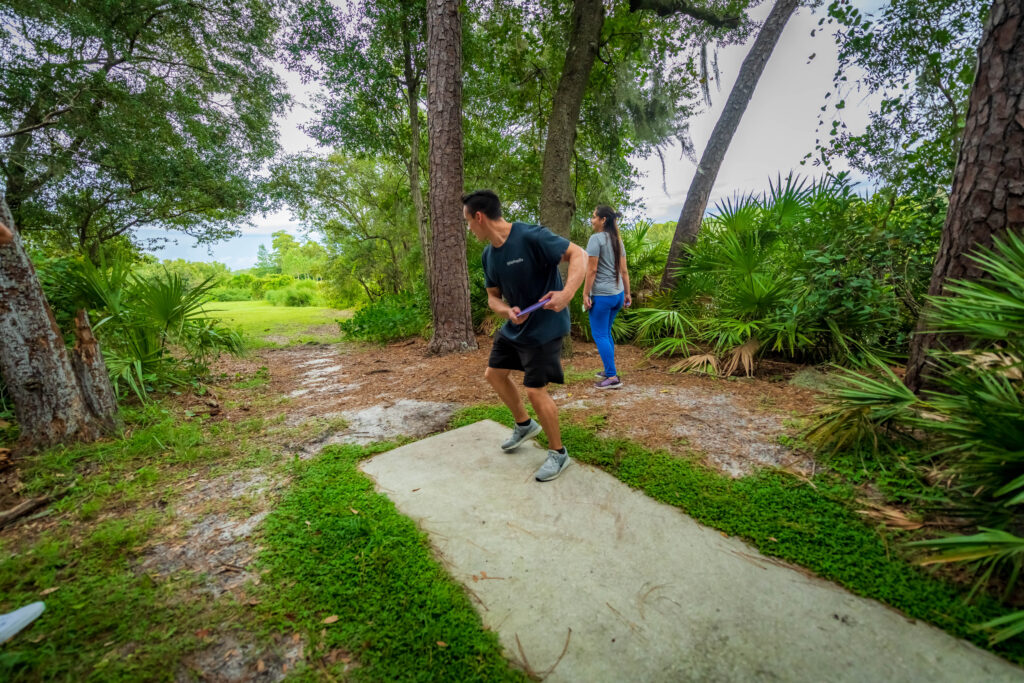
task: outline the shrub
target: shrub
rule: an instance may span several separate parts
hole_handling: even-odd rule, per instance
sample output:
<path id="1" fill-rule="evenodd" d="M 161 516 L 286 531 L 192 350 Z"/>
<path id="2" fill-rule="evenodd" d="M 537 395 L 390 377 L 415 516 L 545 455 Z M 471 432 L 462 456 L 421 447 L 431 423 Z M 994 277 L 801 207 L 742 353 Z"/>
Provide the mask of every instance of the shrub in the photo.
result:
<path id="1" fill-rule="evenodd" d="M 214 301 L 248 301 L 252 299 L 252 293 L 250 289 L 243 288 L 225 287 L 216 287 L 210 291 L 210 299 Z"/>
<path id="2" fill-rule="evenodd" d="M 955 352 L 939 349 L 929 351 L 935 388 L 918 397 L 907 390 L 891 372 L 883 368 L 876 379 L 851 372 L 832 392 L 832 405 L 809 431 L 830 451 L 869 440 L 872 446 L 921 439 L 918 457 L 947 481 L 943 507 L 955 515 L 975 520 L 979 533 L 920 542 L 914 545 L 935 551 L 924 563 L 969 562 L 978 574 L 980 586 L 999 573 L 1005 577 L 1008 596 L 1024 566 L 1024 539 L 1014 536 L 1024 524 L 1024 301 L 1024 239 L 1011 233 L 1005 240 L 996 240 L 994 249 L 977 252 L 972 257 L 983 272 L 979 280 L 946 283 L 950 295 L 930 298 L 934 306 L 926 321 L 932 331 L 959 336 L 967 342 L 967 349 Z M 992 636 L 997 641 L 1024 632 L 1024 612 L 984 625 L 1002 629 Z"/>
<path id="3" fill-rule="evenodd" d="M 379 343 L 384 343 L 424 334 L 430 323 L 429 300 L 425 290 L 419 288 L 413 292 L 385 296 L 359 309 L 350 319 L 339 321 L 339 326 L 343 334 L 348 338 Z"/>
<path id="4" fill-rule="evenodd" d="M 270 290 L 265 294 L 265 299 L 276 306 L 298 307 L 313 306 L 316 298 L 316 293 L 312 288 L 293 285 L 286 288 Z"/>
<path id="5" fill-rule="evenodd" d="M 844 174 L 811 184 L 792 176 L 776 181 L 765 195 L 740 197 L 718 204 L 716 215 L 705 219 L 698 241 L 686 248 L 686 256 L 677 266 L 677 286 L 670 296 L 648 304 L 633 314 L 638 342 L 652 346 L 654 353 L 687 353 L 708 346 L 713 357 L 727 356 L 725 369 L 749 365 L 755 355 L 773 353 L 795 360 L 830 361 L 845 365 L 862 366 L 871 355 L 891 356 L 904 350 L 930 276 L 930 264 L 938 245 L 943 205 L 937 201 L 922 202 L 881 193 L 865 198 L 856 196 Z"/>
<path id="6" fill-rule="evenodd" d="M 256 278 L 251 281 L 251 286 L 252 298 L 258 300 L 263 299 L 268 291 L 285 288 L 291 286 L 295 281 L 293 277 L 289 275 L 279 274 L 274 274 L 259 278 Z"/>
<path id="7" fill-rule="evenodd" d="M 59 320 L 72 316 L 75 309 L 82 307 L 88 310 L 101 345 L 113 386 L 119 397 L 130 391 L 144 401 L 153 390 L 185 385 L 197 375 L 205 373 L 208 359 L 222 351 L 237 353 L 242 349 L 241 338 L 237 334 L 208 317 L 204 307 L 215 284 L 214 275 L 192 285 L 184 275 L 165 269 L 149 270 L 147 275 L 139 276 L 127 262 L 118 261 L 108 266 L 98 267 L 87 261 L 61 261 L 39 265 L 48 299 L 59 304 L 56 316 Z"/>

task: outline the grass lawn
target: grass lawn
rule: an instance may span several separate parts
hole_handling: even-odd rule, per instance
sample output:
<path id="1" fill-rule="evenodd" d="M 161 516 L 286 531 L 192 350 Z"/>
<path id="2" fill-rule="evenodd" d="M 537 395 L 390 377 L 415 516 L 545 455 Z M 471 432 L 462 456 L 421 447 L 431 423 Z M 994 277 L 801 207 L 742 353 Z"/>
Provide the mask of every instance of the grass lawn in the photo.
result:
<path id="1" fill-rule="evenodd" d="M 207 307 L 210 316 L 221 319 L 241 334 L 250 348 L 298 344 L 314 341 L 324 343 L 333 343 L 342 340 L 336 321 L 352 316 L 352 311 L 321 307 L 297 307 L 275 306 L 267 301 L 239 301 L 235 302 L 211 302 Z"/>

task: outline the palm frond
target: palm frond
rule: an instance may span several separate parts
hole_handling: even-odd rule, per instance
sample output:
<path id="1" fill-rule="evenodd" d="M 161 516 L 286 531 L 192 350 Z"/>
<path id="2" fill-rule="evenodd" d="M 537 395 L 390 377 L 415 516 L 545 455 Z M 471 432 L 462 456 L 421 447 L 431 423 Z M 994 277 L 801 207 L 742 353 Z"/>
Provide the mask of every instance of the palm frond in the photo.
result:
<path id="1" fill-rule="evenodd" d="M 711 353 L 704 354 L 692 355 L 687 357 L 668 367 L 668 372 L 695 372 L 699 374 L 719 375 L 719 363 L 717 357 Z"/>

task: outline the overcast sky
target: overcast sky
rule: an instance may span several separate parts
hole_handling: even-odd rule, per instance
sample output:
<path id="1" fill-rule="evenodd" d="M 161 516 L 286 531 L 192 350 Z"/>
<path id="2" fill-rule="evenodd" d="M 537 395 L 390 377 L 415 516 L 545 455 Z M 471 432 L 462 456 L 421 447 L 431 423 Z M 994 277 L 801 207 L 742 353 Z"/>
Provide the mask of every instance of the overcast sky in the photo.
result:
<path id="1" fill-rule="evenodd" d="M 767 65 L 724 160 L 708 207 L 737 192 L 762 191 L 777 174 L 786 175 L 790 170 L 809 175 L 820 175 L 820 169 L 800 165 L 801 158 L 814 149 L 819 114 L 836 68 L 836 49 L 831 32 L 816 26 L 823 13 L 801 8 L 790 20 Z M 193 248 L 193 240 L 158 230 L 140 230 L 140 237 L 173 237 L 179 243 L 155 252 L 159 258 L 183 258 L 196 261 L 219 260 L 234 270 L 254 265 L 259 244 L 270 246 L 270 233 L 282 229 L 300 236 L 304 230 L 286 211 L 253 219 L 253 226 L 243 226 L 241 237 L 208 247 Z M 627 212 L 627 218 L 649 218 L 655 221 L 677 220 L 696 166 L 675 149 L 665 153 L 667 195 L 662 184 L 661 163 L 657 157 L 633 162 L 645 177 L 633 199 L 643 204 L 642 210 Z M 721 48 L 718 55 L 721 82 L 717 88 L 712 84 L 712 105 L 691 121 L 691 134 L 699 159 L 754 37 L 747 44 Z M 286 154 L 316 148 L 316 143 L 299 129 L 311 116 L 309 87 L 303 86 L 295 75 L 281 70 L 296 104 L 280 122 L 281 142 Z M 859 97 L 848 97 L 842 120 L 854 131 L 863 130 L 871 103 Z M 762 22 L 772 7 L 770 0 L 750 12 L 753 18 Z M 877 0 L 861 0 L 861 8 L 877 5 Z M 809 35 L 818 27 L 816 37 Z"/>

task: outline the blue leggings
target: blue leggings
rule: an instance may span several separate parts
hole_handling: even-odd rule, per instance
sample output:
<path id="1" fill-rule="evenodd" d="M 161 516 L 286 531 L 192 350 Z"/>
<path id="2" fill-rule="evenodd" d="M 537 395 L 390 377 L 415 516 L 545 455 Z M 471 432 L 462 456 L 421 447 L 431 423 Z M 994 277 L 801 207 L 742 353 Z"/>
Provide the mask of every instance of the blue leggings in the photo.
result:
<path id="1" fill-rule="evenodd" d="M 624 291 L 616 295 L 598 296 L 592 296 L 593 305 L 589 313 L 589 321 L 593 337 L 601 358 L 606 376 L 616 376 L 617 372 L 615 367 L 614 348 L 611 331 L 617 313 L 624 307 Z"/>

